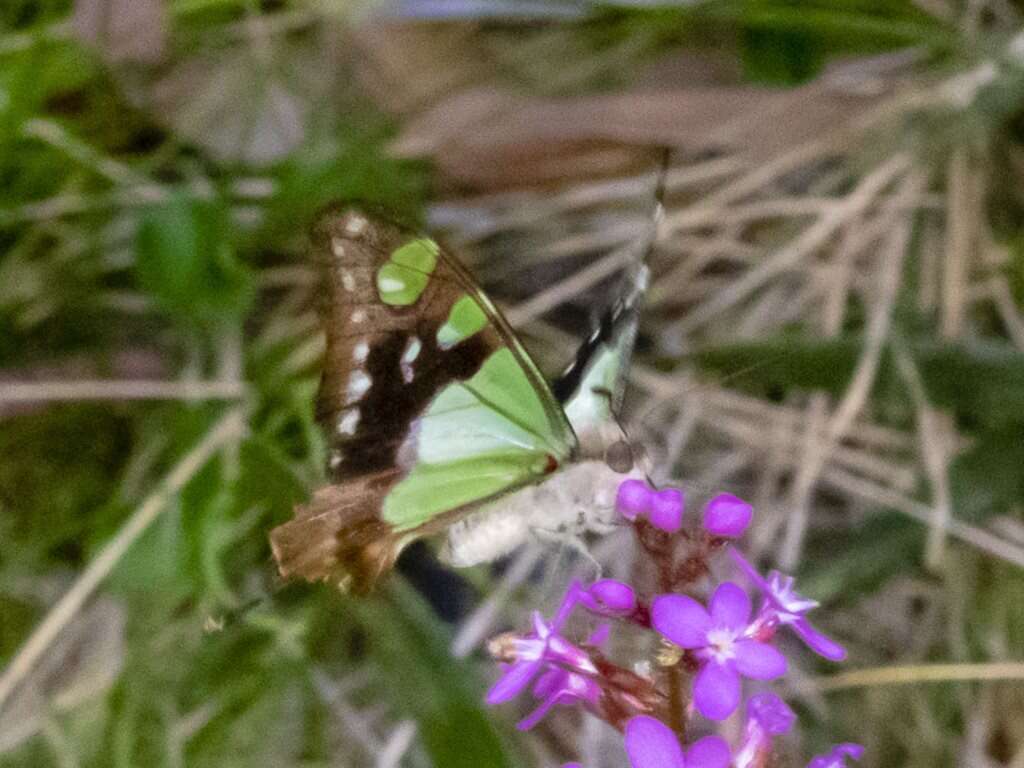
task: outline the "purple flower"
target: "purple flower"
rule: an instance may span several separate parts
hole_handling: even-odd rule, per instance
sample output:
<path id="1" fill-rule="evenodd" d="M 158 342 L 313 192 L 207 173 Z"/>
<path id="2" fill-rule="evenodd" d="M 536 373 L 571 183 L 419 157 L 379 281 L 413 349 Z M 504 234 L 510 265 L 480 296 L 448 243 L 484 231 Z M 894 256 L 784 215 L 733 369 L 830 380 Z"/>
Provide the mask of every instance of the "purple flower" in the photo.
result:
<path id="1" fill-rule="evenodd" d="M 764 596 L 764 602 L 754 623 L 759 626 L 761 632 L 771 635 L 778 626 L 788 626 L 813 652 L 833 661 L 842 661 L 846 656 L 846 651 L 842 646 L 818 631 L 804 618 L 804 614 L 819 606 L 816 601 L 803 597 L 794 590 L 794 578 L 771 570 L 767 579 L 761 576 L 750 562 L 738 550 L 732 549 L 729 553 L 740 568 Z"/>
<path id="2" fill-rule="evenodd" d="M 533 614 L 534 632 L 523 636 L 504 637 L 499 640 L 504 644 L 500 655 L 511 656 L 514 660 L 506 666 L 502 675 L 486 695 L 486 704 L 495 705 L 507 701 L 521 693 L 544 668 L 553 664 L 560 664 L 585 673 L 596 674 L 597 670 L 586 651 L 572 644 L 558 633 L 564 617 L 560 611 L 551 623 L 546 622 L 538 611 Z"/>
<path id="3" fill-rule="evenodd" d="M 653 526 L 669 533 L 675 532 L 681 527 L 684 508 L 684 496 L 681 490 L 674 488 L 666 488 L 655 492 L 643 481 L 636 479 L 627 479 L 618 486 L 616 505 L 622 515 L 631 521 L 645 515 Z"/>
<path id="4" fill-rule="evenodd" d="M 725 582 L 716 589 L 707 609 L 691 597 L 672 594 L 656 596 L 651 609 L 652 624 L 659 633 L 680 647 L 693 651 L 701 666 L 694 684 L 694 704 L 703 716 L 714 720 L 724 720 L 737 708 L 741 695 L 741 676 L 761 680 L 774 679 L 784 674 L 787 666 L 785 657 L 771 645 L 752 638 L 750 624 L 751 602 L 745 591 L 733 582 Z"/>
<path id="5" fill-rule="evenodd" d="M 601 693 L 600 686 L 590 678 L 584 675 L 558 667 L 552 666 L 539 677 L 533 689 L 532 693 L 541 703 L 534 711 L 516 725 L 519 730 L 528 730 L 538 723 L 553 706 L 560 705 L 572 705 L 580 702 L 596 705 Z"/>
<path id="6" fill-rule="evenodd" d="M 532 728 L 553 706 L 580 703 L 596 704 L 601 694 L 600 686 L 592 678 L 599 672 L 587 651 L 573 644 L 559 633 L 577 603 L 588 602 L 601 609 L 611 611 L 624 608 L 631 598 L 636 603 L 631 588 L 620 582 L 607 581 L 594 584 L 590 590 L 584 590 L 576 580 L 570 585 L 554 618 L 548 623 L 538 611 L 533 614 L 533 632 L 526 635 L 505 635 L 493 641 L 492 652 L 496 656 L 511 660 L 504 668 L 502 675 L 485 696 L 488 705 L 500 704 L 520 694 L 536 679 L 532 693 L 542 703 L 517 726 L 522 730 Z M 590 638 L 590 645 L 599 645 L 607 636 L 607 627 L 599 627 Z"/>
<path id="7" fill-rule="evenodd" d="M 751 768 L 766 765 L 771 752 L 772 737 L 787 733 L 791 728 L 796 718 L 795 713 L 776 694 L 766 691 L 751 696 L 747 702 L 747 719 L 744 731 L 743 743 L 734 757 L 733 768 Z"/>
<path id="8" fill-rule="evenodd" d="M 632 768 L 727 768 L 731 760 L 730 750 L 726 742 L 718 736 L 709 736 L 699 739 L 684 751 L 673 731 L 659 720 L 646 715 L 638 715 L 629 720 L 625 728 L 625 748 Z"/>
<path id="9" fill-rule="evenodd" d="M 713 535 L 725 538 L 738 538 L 742 536 L 750 523 L 753 513 L 751 505 L 731 494 L 724 493 L 716 496 L 708 502 L 705 508 L 703 518 L 703 525 L 706 530 Z"/>
<path id="10" fill-rule="evenodd" d="M 853 743 L 844 743 L 836 746 L 830 753 L 814 757 L 808 764 L 807 768 L 844 768 L 847 757 L 858 761 L 863 756 L 864 750 L 863 746 Z"/>

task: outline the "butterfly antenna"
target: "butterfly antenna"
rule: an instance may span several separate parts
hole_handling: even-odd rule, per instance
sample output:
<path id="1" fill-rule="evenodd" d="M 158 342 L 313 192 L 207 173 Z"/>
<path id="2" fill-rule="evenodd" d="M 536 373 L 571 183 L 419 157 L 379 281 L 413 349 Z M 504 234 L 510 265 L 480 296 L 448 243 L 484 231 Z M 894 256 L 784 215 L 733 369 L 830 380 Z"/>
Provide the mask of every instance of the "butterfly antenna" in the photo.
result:
<path id="1" fill-rule="evenodd" d="M 649 280 L 649 262 L 658 244 L 660 232 L 665 218 L 665 198 L 672 151 L 671 147 L 665 147 L 662 151 L 658 174 L 653 196 L 653 205 L 648 232 L 638 259 L 629 278 L 629 284 L 620 301 L 626 310 L 632 310 L 636 308 L 646 292 Z"/>
<path id="2" fill-rule="evenodd" d="M 667 189 L 667 182 L 669 171 L 671 167 L 672 147 L 663 147 L 658 177 L 654 193 L 654 206 L 652 220 L 652 230 L 643 257 L 644 262 L 648 261 L 659 239 L 660 229 L 665 217 L 665 200 Z"/>
<path id="3" fill-rule="evenodd" d="M 765 367 L 782 358 L 785 353 L 779 352 L 766 359 L 745 366 L 724 376 L 715 383 L 719 386 L 728 384 L 740 378 Z M 663 399 L 647 408 L 637 422 L 642 428 L 646 427 L 651 416 L 667 402 Z M 686 388 L 680 393 L 683 398 L 695 391 L 712 385 L 708 383 L 697 383 L 692 386 Z"/>

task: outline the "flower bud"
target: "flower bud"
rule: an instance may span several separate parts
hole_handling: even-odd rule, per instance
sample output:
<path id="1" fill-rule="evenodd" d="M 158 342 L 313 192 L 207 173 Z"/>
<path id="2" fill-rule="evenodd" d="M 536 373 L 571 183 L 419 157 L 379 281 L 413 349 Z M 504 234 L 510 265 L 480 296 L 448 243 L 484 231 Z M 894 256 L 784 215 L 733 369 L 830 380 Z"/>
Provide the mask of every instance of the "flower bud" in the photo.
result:
<path id="1" fill-rule="evenodd" d="M 666 532 L 673 533 L 681 527 L 684 508 L 684 496 L 681 490 L 674 488 L 666 488 L 653 494 L 650 503 L 649 520 L 652 525 Z"/>
<path id="2" fill-rule="evenodd" d="M 751 520 L 753 511 L 750 505 L 737 497 L 730 494 L 719 494 L 708 503 L 704 511 L 703 525 L 706 530 L 713 535 L 725 538 L 738 538 L 743 535 Z"/>
<path id="3" fill-rule="evenodd" d="M 620 484 L 617 493 L 616 506 L 623 516 L 630 520 L 635 520 L 637 516 L 645 513 L 650 509 L 652 492 L 643 480 L 635 479 L 627 479 Z"/>

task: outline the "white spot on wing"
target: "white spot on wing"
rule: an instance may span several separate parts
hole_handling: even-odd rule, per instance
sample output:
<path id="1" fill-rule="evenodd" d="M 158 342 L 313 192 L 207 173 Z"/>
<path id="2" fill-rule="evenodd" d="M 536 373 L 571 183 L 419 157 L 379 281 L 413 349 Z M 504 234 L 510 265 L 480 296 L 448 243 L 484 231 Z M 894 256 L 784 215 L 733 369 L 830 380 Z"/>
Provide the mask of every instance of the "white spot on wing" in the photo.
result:
<path id="1" fill-rule="evenodd" d="M 406 346 L 401 359 L 403 363 L 411 364 L 416 360 L 422 348 L 422 341 L 417 337 L 411 337 L 407 342 Z"/>
<path id="2" fill-rule="evenodd" d="M 359 422 L 360 414 L 358 408 L 352 408 L 343 411 L 337 420 L 336 427 L 337 432 L 341 435 L 354 435 Z"/>
<path id="3" fill-rule="evenodd" d="M 345 245 L 343 240 L 339 238 L 332 238 L 331 245 L 334 256 L 341 258 L 345 256 Z"/>
<path id="4" fill-rule="evenodd" d="M 414 378 L 414 374 L 413 363 L 417 358 L 422 348 L 422 343 L 420 339 L 416 337 L 411 337 L 407 342 L 406 347 L 402 355 L 400 365 L 403 379 L 407 384 L 412 382 Z"/>
<path id="5" fill-rule="evenodd" d="M 337 469 L 343 461 L 343 453 L 339 450 L 335 450 L 331 452 L 329 460 L 329 467 L 332 471 Z"/>
<path id="6" fill-rule="evenodd" d="M 345 232 L 352 236 L 357 236 L 363 233 L 366 229 L 368 225 L 368 221 L 363 217 L 352 213 L 349 217 L 345 225 Z"/>
<path id="7" fill-rule="evenodd" d="M 367 359 L 369 352 L 369 347 L 368 343 L 364 341 L 359 341 L 353 349 L 353 361 L 358 364 L 362 363 Z"/>
<path id="8" fill-rule="evenodd" d="M 356 282 L 354 277 L 350 270 L 346 269 L 342 269 L 340 272 L 341 279 L 344 290 L 348 292 L 354 292 L 356 286 Z"/>
<path id="9" fill-rule="evenodd" d="M 365 311 L 360 309 L 353 312 L 351 316 L 351 321 L 356 324 L 363 323 L 367 319 L 367 315 Z"/>
<path id="10" fill-rule="evenodd" d="M 388 277 L 382 277 L 378 279 L 378 286 L 381 291 L 386 292 L 395 292 L 404 290 L 406 287 L 405 283 L 400 280 Z"/>
<path id="11" fill-rule="evenodd" d="M 452 348 L 464 338 L 462 334 L 456 329 L 450 321 L 447 321 L 438 331 L 436 335 L 436 342 L 441 350 L 446 351 Z"/>
<path id="12" fill-rule="evenodd" d="M 348 402 L 354 402 L 359 400 L 368 391 L 372 384 L 372 379 L 368 374 L 360 370 L 355 370 L 351 375 L 348 382 L 347 393 Z"/>

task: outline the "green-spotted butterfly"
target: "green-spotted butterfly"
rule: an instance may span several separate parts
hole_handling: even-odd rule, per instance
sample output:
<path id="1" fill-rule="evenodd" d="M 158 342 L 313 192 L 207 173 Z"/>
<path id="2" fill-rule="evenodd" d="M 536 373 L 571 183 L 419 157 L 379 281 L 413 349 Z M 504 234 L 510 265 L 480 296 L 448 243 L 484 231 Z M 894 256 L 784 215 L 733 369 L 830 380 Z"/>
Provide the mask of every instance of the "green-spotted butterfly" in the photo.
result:
<path id="1" fill-rule="evenodd" d="M 508 553 L 533 530 L 574 530 L 602 527 L 612 519 L 616 486 L 635 469 L 630 449 L 614 417 L 636 328 L 637 302 L 646 283 L 646 267 L 640 262 L 632 274 L 631 287 L 583 347 L 553 391 L 498 310 L 463 267 L 435 242 L 355 208 L 338 208 L 324 215 L 311 233 L 312 253 L 324 271 L 325 299 L 322 313 L 327 344 L 316 414 L 329 439 L 329 484 L 317 490 L 308 504 L 297 506 L 294 519 L 270 532 L 271 546 L 282 574 L 364 590 L 392 566 L 402 548 L 416 538 L 447 530 L 446 558 L 457 567 L 486 561 Z"/>

